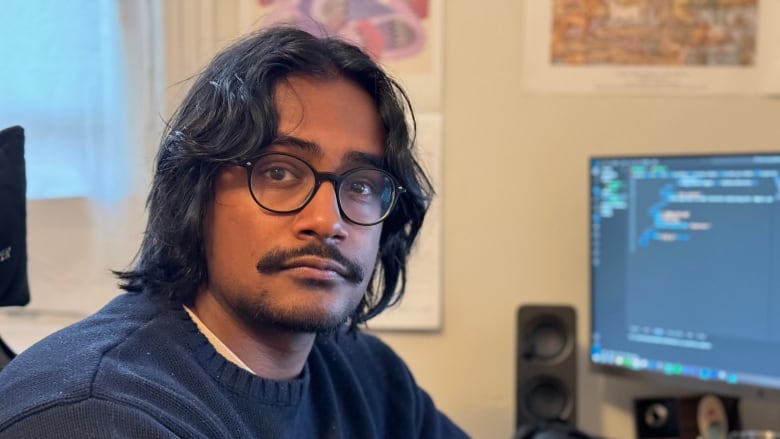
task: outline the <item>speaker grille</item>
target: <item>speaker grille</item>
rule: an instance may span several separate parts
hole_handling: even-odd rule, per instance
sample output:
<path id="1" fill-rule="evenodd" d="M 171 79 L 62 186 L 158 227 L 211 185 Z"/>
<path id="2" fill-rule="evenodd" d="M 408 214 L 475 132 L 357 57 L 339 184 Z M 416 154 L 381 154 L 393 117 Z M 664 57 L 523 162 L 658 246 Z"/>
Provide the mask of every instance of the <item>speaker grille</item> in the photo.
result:
<path id="1" fill-rule="evenodd" d="M 558 379 L 549 375 L 544 375 L 530 381 L 523 392 L 524 398 L 524 403 L 530 415 L 538 419 L 563 419 L 569 417 L 573 405 L 570 396 L 573 393 Z"/>
<path id="2" fill-rule="evenodd" d="M 563 321 L 557 317 L 549 315 L 539 315 L 531 321 L 525 326 L 526 334 L 524 334 L 523 353 L 523 357 L 529 361 L 548 363 L 554 363 L 560 361 L 569 355 L 574 345 L 574 341 L 570 334 L 571 330 L 565 326 Z"/>
<path id="3" fill-rule="evenodd" d="M 517 316 L 517 371 L 516 402 L 517 426 L 534 426 L 552 420 L 562 421 L 574 426 L 576 417 L 576 359 L 575 312 L 572 307 L 559 305 L 526 305 L 519 308 Z"/>

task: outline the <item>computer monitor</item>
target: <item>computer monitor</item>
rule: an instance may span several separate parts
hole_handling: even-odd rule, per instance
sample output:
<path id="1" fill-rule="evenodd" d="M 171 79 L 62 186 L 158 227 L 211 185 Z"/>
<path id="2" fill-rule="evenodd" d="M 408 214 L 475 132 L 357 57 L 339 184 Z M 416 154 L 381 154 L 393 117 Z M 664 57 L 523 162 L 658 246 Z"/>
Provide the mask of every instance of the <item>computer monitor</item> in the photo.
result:
<path id="1" fill-rule="evenodd" d="M 780 153 L 616 156 L 591 157 L 590 164 L 590 200 L 591 340 L 590 361 L 595 371 L 636 377 L 724 395 L 743 396 L 780 400 Z"/>

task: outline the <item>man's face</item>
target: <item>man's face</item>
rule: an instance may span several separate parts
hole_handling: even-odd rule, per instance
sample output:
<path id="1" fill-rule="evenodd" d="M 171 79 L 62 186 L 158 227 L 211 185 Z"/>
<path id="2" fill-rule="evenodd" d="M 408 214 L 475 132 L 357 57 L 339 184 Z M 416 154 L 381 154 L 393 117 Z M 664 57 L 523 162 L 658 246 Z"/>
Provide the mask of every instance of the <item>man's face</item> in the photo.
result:
<path id="1" fill-rule="evenodd" d="M 328 330 L 345 321 L 360 301 L 372 273 L 378 252 L 382 224 L 363 226 L 353 224 L 341 216 L 332 182 L 324 182 L 309 203 L 299 212 L 284 214 L 273 213 L 257 206 L 247 186 L 247 170 L 238 166 L 225 166 L 219 171 L 214 184 L 214 199 L 205 222 L 205 246 L 209 280 L 199 294 L 211 294 L 215 300 L 231 317 L 240 320 L 240 325 L 252 328 L 272 327 L 305 332 Z M 370 96 L 353 83 L 345 79 L 319 80 L 292 75 L 277 86 L 274 97 L 279 116 L 279 135 L 288 139 L 282 144 L 272 144 L 265 152 L 275 151 L 293 154 L 309 163 L 318 171 L 341 173 L 359 166 L 366 166 L 366 158 L 380 159 L 384 150 L 384 131 L 375 105 Z"/>

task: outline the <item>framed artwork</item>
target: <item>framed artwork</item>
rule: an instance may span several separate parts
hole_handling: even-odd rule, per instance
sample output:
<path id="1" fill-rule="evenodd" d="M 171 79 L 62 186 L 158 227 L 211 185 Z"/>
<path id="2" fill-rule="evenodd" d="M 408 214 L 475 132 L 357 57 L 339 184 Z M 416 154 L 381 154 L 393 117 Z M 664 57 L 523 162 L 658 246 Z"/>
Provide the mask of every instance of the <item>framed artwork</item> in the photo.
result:
<path id="1" fill-rule="evenodd" d="M 416 111 L 441 111 L 443 34 L 442 17 L 443 0 L 241 0 L 239 14 L 242 30 L 247 31 L 275 23 L 288 23 L 318 35 L 337 35 L 361 46 L 379 62 L 402 84 L 408 92 Z"/>
<path id="2" fill-rule="evenodd" d="M 780 94 L 780 30 L 780 0 L 534 0 L 525 2 L 524 40 L 524 83 L 527 91 L 543 93 L 691 94 Z"/>

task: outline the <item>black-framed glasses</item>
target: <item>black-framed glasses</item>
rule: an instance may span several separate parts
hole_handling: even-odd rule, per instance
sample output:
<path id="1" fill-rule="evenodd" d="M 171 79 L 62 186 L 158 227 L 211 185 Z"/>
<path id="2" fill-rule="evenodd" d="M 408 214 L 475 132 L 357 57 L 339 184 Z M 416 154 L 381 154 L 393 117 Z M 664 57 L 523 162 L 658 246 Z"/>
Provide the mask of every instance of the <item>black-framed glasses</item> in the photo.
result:
<path id="1" fill-rule="evenodd" d="M 311 200 L 324 181 L 330 181 L 334 186 L 339 209 L 342 216 L 351 222 L 359 225 L 368 226 L 378 224 L 387 218 L 397 202 L 399 195 L 406 191 L 391 174 L 381 169 L 370 167 L 357 167 L 340 174 L 318 171 L 306 161 L 294 155 L 281 152 L 269 152 L 261 155 L 251 161 L 247 161 L 242 164 L 247 170 L 248 184 L 252 197 L 259 206 L 274 213 L 292 213 L 302 210 Z"/>

